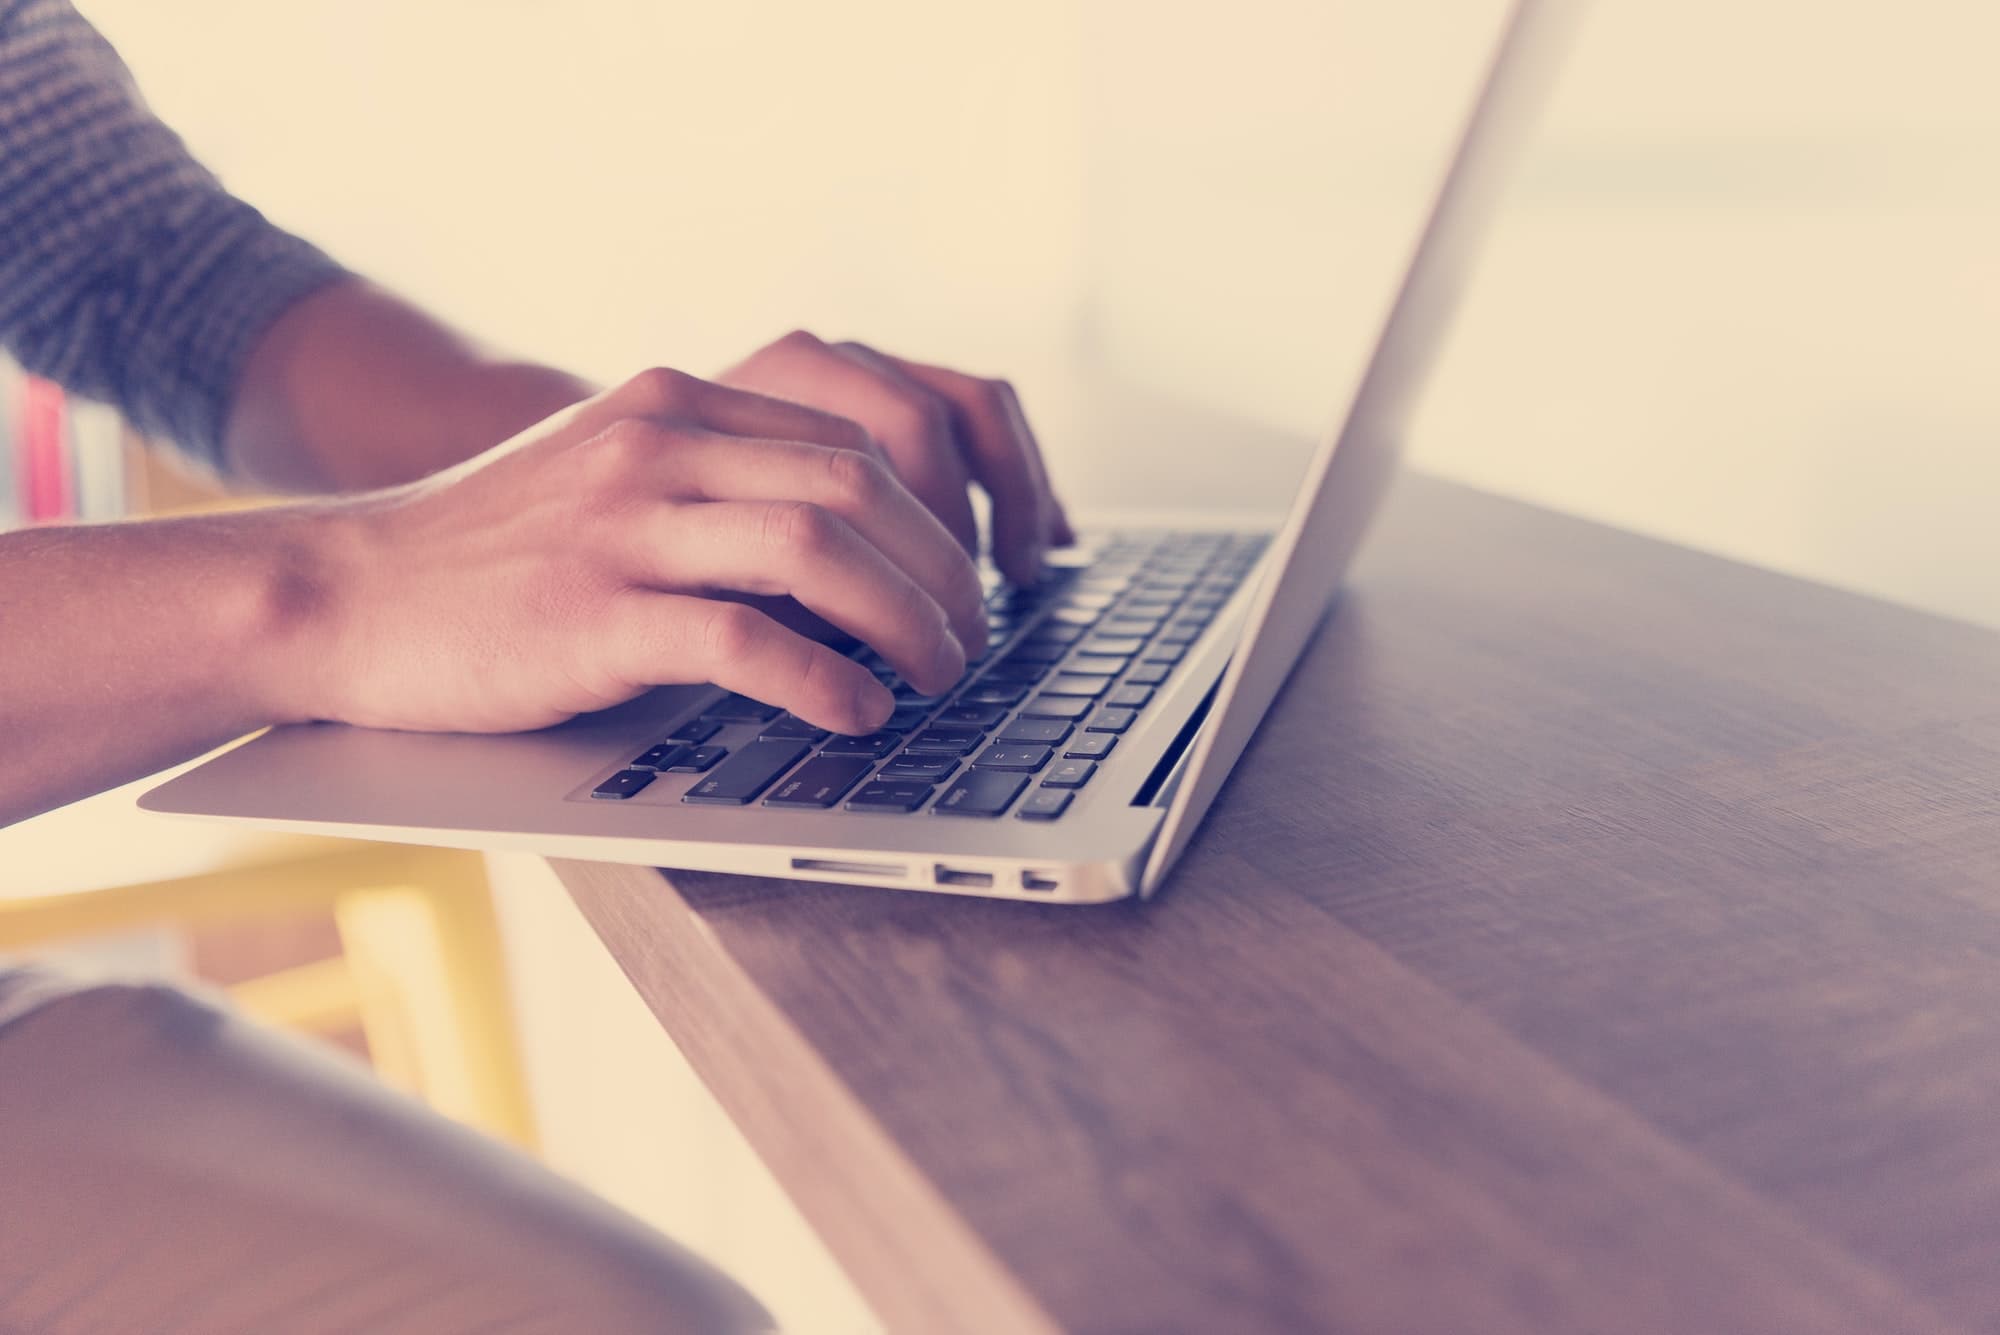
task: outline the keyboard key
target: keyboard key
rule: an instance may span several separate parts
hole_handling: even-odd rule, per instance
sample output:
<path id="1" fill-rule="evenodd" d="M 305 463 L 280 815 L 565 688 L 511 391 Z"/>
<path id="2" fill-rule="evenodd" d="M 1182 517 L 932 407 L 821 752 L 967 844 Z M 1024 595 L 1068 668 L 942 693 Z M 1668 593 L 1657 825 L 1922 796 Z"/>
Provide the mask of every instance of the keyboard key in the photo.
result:
<path id="1" fill-rule="evenodd" d="M 1157 662 L 1171 664 L 1180 662 L 1185 653 L 1185 646 L 1177 644 L 1162 644 L 1154 646 L 1143 655 L 1143 662 Z"/>
<path id="2" fill-rule="evenodd" d="M 1096 697 L 1103 694 L 1110 687 L 1112 678 L 1101 676 L 1064 673 L 1059 674 L 1043 684 L 1042 691 L 1048 695 Z"/>
<path id="3" fill-rule="evenodd" d="M 1048 718 L 1074 720 L 1083 717 L 1092 707 L 1092 701 L 1087 697 L 1039 695 L 1022 708 L 1021 714 L 1022 718 Z"/>
<path id="4" fill-rule="evenodd" d="M 778 708 L 733 692 L 705 710 L 702 716 L 703 720 L 711 721 L 718 720 L 729 722 L 765 722 L 775 717 L 781 712 Z"/>
<path id="5" fill-rule="evenodd" d="M 1158 642 L 1163 645 L 1183 645 L 1191 643 L 1200 637 L 1203 627 L 1198 625 L 1190 626 L 1181 623 L 1177 623 L 1159 633 Z"/>
<path id="6" fill-rule="evenodd" d="M 1122 733 L 1129 729 L 1136 718 L 1136 712 L 1130 709 L 1118 708 L 1106 708 L 1098 711 L 1085 730 L 1094 732 Z"/>
<path id="7" fill-rule="evenodd" d="M 955 704 L 940 711 L 933 722 L 944 726 L 977 728 L 983 730 L 990 729 L 1005 717 L 1007 710 L 1003 706 L 988 704 Z"/>
<path id="8" fill-rule="evenodd" d="M 593 789 L 591 795 L 594 799 L 622 800 L 630 797 L 642 790 L 655 779 L 653 770 L 628 768 L 606 780 Z"/>
<path id="9" fill-rule="evenodd" d="M 1125 675 L 1125 682 L 1129 685 L 1151 686 L 1164 681 L 1171 671 L 1172 664 L 1159 662 L 1144 662 L 1130 669 Z"/>
<path id="10" fill-rule="evenodd" d="M 937 783 L 950 776 L 958 767 L 958 760 L 950 755 L 913 753 L 906 750 L 884 764 L 878 774 L 881 780 L 912 781 L 928 785 Z"/>
<path id="11" fill-rule="evenodd" d="M 1052 745 L 1063 742 L 1072 730 L 1072 724 L 1061 720 L 1024 717 L 1013 722 L 994 739 L 998 742 L 1016 745 Z"/>
<path id="12" fill-rule="evenodd" d="M 797 740 L 815 744 L 825 740 L 829 736 L 828 732 L 794 716 L 785 715 L 762 726 L 759 733 L 760 738 L 766 740 Z"/>
<path id="13" fill-rule="evenodd" d="M 838 736 L 827 742 L 821 749 L 821 754 L 828 756 L 854 756 L 877 757 L 884 755 L 901 743 L 903 737 L 898 733 L 885 730 L 861 736 Z"/>
<path id="14" fill-rule="evenodd" d="M 1088 628 L 1056 622 L 1040 624 L 1027 638 L 1027 643 L 1047 643 L 1070 644 L 1082 638 Z"/>
<path id="15" fill-rule="evenodd" d="M 1072 658 L 1063 666 L 1065 672 L 1089 675 L 1115 675 L 1124 669 L 1130 661 L 1129 656 L 1084 655 Z"/>
<path id="16" fill-rule="evenodd" d="M 1061 815 L 1074 798 L 1073 792 L 1062 789 L 1043 787 L 1037 789 L 1022 805 L 1016 814 L 1021 820 L 1052 820 Z"/>
<path id="17" fill-rule="evenodd" d="M 1159 619 L 1145 618 L 1117 618 L 1104 622 L 1098 629 L 1100 634 L 1109 637 L 1133 637 L 1144 638 L 1150 636 L 1159 629 L 1162 623 Z"/>
<path id="18" fill-rule="evenodd" d="M 1038 745 L 1012 745 L 1003 743 L 989 746 L 973 762 L 975 769 L 1006 770 L 1032 773 L 1048 763 L 1052 753 L 1049 747 Z"/>
<path id="19" fill-rule="evenodd" d="M 1053 668 L 1053 662 L 1024 661 L 1010 657 L 995 664 L 986 670 L 981 679 L 985 681 L 1011 683 L 1034 683 Z"/>
<path id="20" fill-rule="evenodd" d="M 960 692 L 958 702 L 969 704 L 990 704 L 1011 705 L 1021 700 L 1028 692 L 1028 688 L 1023 684 L 994 682 L 982 680 Z"/>
<path id="21" fill-rule="evenodd" d="M 933 791 L 931 785 L 917 781 L 876 781 L 866 785 L 846 803 L 846 810 L 858 812 L 907 813 L 915 810 L 927 800 Z"/>
<path id="22" fill-rule="evenodd" d="M 1148 703 L 1154 694 L 1151 686 L 1126 684 L 1115 689 L 1104 697 L 1103 703 L 1108 707 L 1130 708 L 1134 709 L 1142 707 Z"/>
<path id="23" fill-rule="evenodd" d="M 1050 641 L 1032 641 L 1016 647 L 1008 652 L 1005 662 L 1017 662 L 1050 664 L 1062 658 L 1068 651 L 1067 646 Z"/>
<path id="24" fill-rule="evenodd" d="M 1129 656 L 1140 653 L 1145 646 L 1144 640 L 1140 638 L 1124 637 L 1115 638 L 1107 637 L 1097 637 L 1084 641 L 1079 647 L 1079 653 L 1093 655 Z"/>
<path id="25" fill-rule="evenodd" d="M 668 740 L 693 745 L 706 742 L 718 732 L 723 725 L 719 722 L 698 718 L 684 723 L 670 734 Z"/>
<path id="26" fill-rule="evenodd" d="M 992 818 L 1002 815 L 1029 782 L 1028 775 L 996 770 L 975 770 L 967 772 L 954 783 L 931 809 L 934 814 Z"/>
<path id="27" fill-rule="evenodd" d="M 1086 784 L 1097 768 L 1094 762 L 1082 759 L 1066 759 L 1058 762 L 1043 775 L 1042 781 L 1043 787 L 1072 789 L 1080 788 Z"/>
<path id="28" fill-rule="evenodd" d="M 695 804 L 742 805 L 755 799 L 783 773 L 807 754 L 810 748 L 799 742 L 758 740 L 743 746 L 686 793 L 682 801 Z"/>
<path id="29" fill-rule="evenodd" d="M 909 744 L 908 750 L 948 755 L 961 755 L 978 747 L 984 740 L 981 730 L 958 727 L 932 727 L 914 737 Z"/>
<path id="30" fill-rule="evenodd" d="M 652 747 L 630 762 L 630 768 L 661 770 L 669 768 L 676 758 L 688 748 L 680 744 L 670 741 Z"/>
<path id="31" fill-rule="evenodd" d="M 1087 732 L 1071 740 L 1064 749 L 1064 757 L 1082 759 L 1100 759 L 1109 754 L 1118 741 L 1118 737 L 1112 734 Z"/>
<path id="32" fill-rule="evenodd" d="M 765 799 L 765 806 L 781 807 L 827 808 L 832 806 L 870 770 L 872 762 L 867 758 L 830 755 L 823 753 L 798 768 Z"/>
<path id="33" fill-rule="evenodd" d="M 908 733 L 919 727 L 928 716 L 928 707 L 916 706 L 902 706 L 895 709 L 883 725 L 884 730 Z"/>
<path id="34" fill-rule="evenodd" d="M 728 755 L 727 747 L 710 745 L 694 747 L 678 758 L 668 767 L 672 773 L 705 773 Z"/>

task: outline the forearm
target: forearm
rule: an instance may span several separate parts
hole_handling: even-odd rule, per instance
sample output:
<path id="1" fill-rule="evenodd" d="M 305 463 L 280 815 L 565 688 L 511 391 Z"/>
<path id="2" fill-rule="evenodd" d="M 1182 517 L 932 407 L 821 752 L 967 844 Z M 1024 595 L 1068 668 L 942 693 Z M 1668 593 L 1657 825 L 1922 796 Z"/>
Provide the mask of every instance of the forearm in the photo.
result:
<path id="1" fill-rule="evenodd" d="M 471 340 L 395 295 L 358 279 L 326 287 L 293 306 L 263 334 L 247 364 L 229 414 L 224 450 L 232 471 L 259 484 L 294 491 L 343 491 L 394 484 L 422 477 L 475 455 L 595 391 L 586 381 L 546 366 L 505 358 Z"/>
<path id="2" fill-rule="evenodd" d="M 0 825 L 152 772 L 268 723 L 301 716 L 306 683 L 292 679 L 300 637 L 323 594 L 319 555 L 310 540 L 320 521 L 310 506 L 141 523 L 45 528 L 0 535 Z"/>

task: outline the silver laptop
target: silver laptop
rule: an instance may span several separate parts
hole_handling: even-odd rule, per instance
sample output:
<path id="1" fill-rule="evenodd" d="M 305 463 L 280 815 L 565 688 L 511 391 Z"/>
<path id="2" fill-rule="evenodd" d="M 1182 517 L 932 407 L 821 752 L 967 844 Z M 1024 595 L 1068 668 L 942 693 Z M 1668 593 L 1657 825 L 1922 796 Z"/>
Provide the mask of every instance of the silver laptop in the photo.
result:
<path id="1" fill-rule="evenodd" d="M 150 791 L 143 808 L 317 833 L 1060 903 L 1103 902 L 1160 888 L 1331 602 L 1395 472 L 1408 417 L 1554 62 L 1574 7 L 1559 0 L 1521 0 L 1508 20 L 1365 370 L 1335 432 L 1317 449 L 1290 515 L 1275 533 L 1132 530 L 1091 536 L 1037 587 L 991 589 L 992 648 L 945 696 L 923 697 L 863 646 L 855 654 L 899 694 L 890 727 L 864 738 L 829 736 L 756 700 L 701 687 L 666 688 L 549 730 L 502 736 L 402 733 L 324 724 L 276 728 Z"/>

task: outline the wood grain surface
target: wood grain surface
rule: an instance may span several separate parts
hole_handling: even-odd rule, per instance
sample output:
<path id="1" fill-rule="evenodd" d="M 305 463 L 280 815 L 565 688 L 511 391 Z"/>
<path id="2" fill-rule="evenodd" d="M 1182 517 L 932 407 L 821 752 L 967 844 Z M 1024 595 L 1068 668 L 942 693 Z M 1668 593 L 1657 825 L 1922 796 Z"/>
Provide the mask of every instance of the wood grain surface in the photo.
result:
<path id="1" fill-rule="evenodd" d="M 1078 909 L 559 863 L 582 911 L 885 1319 L 896 1331 L 1261 1332 L 2000 1332 L 2000 636 L 1423 479 L 1412 477 L 1161 899 Z"/>

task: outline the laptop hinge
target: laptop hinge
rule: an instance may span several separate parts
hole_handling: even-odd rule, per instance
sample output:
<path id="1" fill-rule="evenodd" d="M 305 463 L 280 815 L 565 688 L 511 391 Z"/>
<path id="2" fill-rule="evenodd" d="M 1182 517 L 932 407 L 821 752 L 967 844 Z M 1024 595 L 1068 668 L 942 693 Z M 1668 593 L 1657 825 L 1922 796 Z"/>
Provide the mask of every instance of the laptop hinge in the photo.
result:
<path id="1" fill-rule="evenodd" d="M 1132 806 L 1166 805 L 1170 801 L 1183 776 L 1184 763 L 1209 714 L 1227 670 L 1227 661 L 1214 683 L 1182 726 L 1132 799 Z"/>

